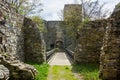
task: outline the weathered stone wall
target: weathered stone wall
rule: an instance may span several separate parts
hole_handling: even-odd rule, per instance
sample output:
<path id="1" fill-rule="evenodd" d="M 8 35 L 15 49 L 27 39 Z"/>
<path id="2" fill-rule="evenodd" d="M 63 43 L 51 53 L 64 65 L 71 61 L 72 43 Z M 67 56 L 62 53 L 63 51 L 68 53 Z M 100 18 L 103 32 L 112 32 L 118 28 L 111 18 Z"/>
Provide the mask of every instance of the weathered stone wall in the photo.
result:
<path id="1" fill-rule="evenodd" d="M 0 0 L 0 80 L 9 80 L 7 79 L 12 80 L 33 80 L 35 77 L 36 73 L 36 69 L 32 66 L 25 64 L 22 62 L 20 61 L 24 61 L 24 56 L 25 58 L 24 51 L 24 38 L 23 25 L 24 17 L 16 13 L 15 9 L 11 7 L 11 5 L 4 0 Z"/>
<path id="2" fill-rule="evenodd" d="M 74 21 L 72 23 L 76 23 L 74 26 L 76 25 L 77 27 L 82 21 L 82 6 L 79 4 L 66 4 L 64 7 L 64 15 L 63 13 L 65 24 L 67 23 L 65 22 L 70 23 L 66 25 L 63 25 L 64 33 L 64 44 L 65 48 L 67 48 L 73 51 L 75 51 L 76 41 L 76 40 L 75 36 L 71 35 L 75 33 L 68 33 L 70 32 L 70 28 L 64 28 L 65 27 L 67 26 L 70 27 L 74 25 L 68 25 L 71 24 L 71 22 L 68 22 L 73 19 Z"/>
<path id="3" fill-rule="evenodd" d="M 46 27 L 46 33 L 45 31 L 44 35 L 46 46 L 47 51 L 48 51 L 56 47 L 57 33 L 58 32 L 60 31 L 61 33 L 60 25 L 61 21 L 47 21 L 46 24 L 45 29 Z"/>
<path id="4" fill-rule="evenodd" d="M 80 29 L 77 42 L 78 44 L 75 51 L 74 56 L 75 62 L 81 63 L 85 63 L 89 62 L 93 63 L 93 62 L 97 63 L 95 62 L 99 62 L 100 54 L 102 43 L 103 38 L 105 31 L 105 26 L 107 21 L 105 20 L 97 20 L 93 21 L 89 21 L 87 24 L 83 25 L 84 26 Z"/>
<path id="5" fill-rule="evenodd" d="M 101 78 L 105 80 L 119 80 L 120 78 L 120 6 L 119 6 L 120 4 L 118 4 L 115 9 L 113 13 L 109 19 L 109 21 L 106 28 L 106 31 L 103 43 L 101 54 L 100 61 L 101 61 L 100 64 L 100 78 Z"/>
<path id="6" fill-rule="evenodd" d="M 31 19 L 25 18 L 24 21 L 24 50 L 26 54 L 25 55 L 25 60 L 28 61 L 35 62 L 39 62 L 40 63 L 44 61 L 44 52 L 43 54 L 44 50 L 44 45 L 41 38 L 41 34 L 39 28 L 37 26 Z"/>
<path id="7" fill-rule="evenodd" d="M 40 34 L 40 32 L 37 26 L 32 20 L 25 18 L 16 12 L 16 11 L 10 4 L 5 1 L 7 0 L 0 0 L 0 72 L 0 80 L 8 80 L 9 77 L 9 80 L 34 80 L 37 71 L 36 70 L 33 66 L 28 65 L 20 61 L 24 61 L 25 59 L 29 61 L 36 62 L 42 62 L 44 61 L 43 58 L 44 55 L 41 53 L 45 53 L 45 48 L 44 44 L 42 45 L 44 42 L 42 34 Z"/>
<path id="8" fill-rule="evenodd" d="M 23 62 L 24 58 L 24 50 L 23 52 L 24 45 L 23 47 L 24 42 L 23 31 L 22 32 L 23 24 L 22 26 L 24 17 L 16 13 L 15 9 L 10 6 L 10 4 L 4 1 L 2 1 L 0 0 L 0 36 L 1 40 L 0 45 L 0 52 L 6 52 L 6 53 L 14 55 L 14 56 L 20 60 L 22 60 Z"/>
<path id="9" fill-rule="evenodd" d="M 79 16 L 83 17 L 82 16 L 81 12 L 82 14 L 82 6 L 79 4 L 66 4 L 64 8 L 64 12 L 63 17 L 64 15 L 64 20 L 68 19 L 68 15 L 70 17 L 72 15 L 75 17 L 79 15 L 78 14 L 79 12 L 80 15 Z M 77 11 L 78 13 L 72 13 L 76 11 Z M 80 19 L 81 21 L 83 20 L 81 19 Z M 75 16 L 75 15 L 76 15 L 76 16 Z"/>

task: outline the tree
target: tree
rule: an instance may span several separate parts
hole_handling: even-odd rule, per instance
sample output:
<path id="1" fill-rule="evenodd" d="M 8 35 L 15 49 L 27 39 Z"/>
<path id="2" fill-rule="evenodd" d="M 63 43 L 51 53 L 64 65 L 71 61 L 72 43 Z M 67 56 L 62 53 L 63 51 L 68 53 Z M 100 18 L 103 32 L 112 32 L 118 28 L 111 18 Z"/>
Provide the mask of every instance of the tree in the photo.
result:
<path id="1" fill-rule="evenodd" d="M 40 31 L 43 32 L 44 30 L 44 23 L 43 19 L 42 19 L 38 16 L 34 16 L 30 18 L 37 24 L 37 25 Z"/>
<path id="2" fill-rule="evenodd" d="M 39 12 L 43 10 L 40 8 L 36 10 L 37 7 L 41 6 L 41 4 L 39 0 L 5 0 L 8 2 L 16 9 L 16 13 L 17 12 L 24 15 L 33 14 L 36 12 L 34 11 Z"/>
<path id="3" fill-rule="evenodd" d="M 79 30 L 83 27 L 83 25 L 87 23 L 88 21 L 97 19 L 101 19 L 105 18 L 108 13 L 108 11 L 103 11 L 103 9 L 106 3 L 100 4 L 99 0 L 91 1 L 93 0 L 86 0 L 88 1 L 84 0 L 78 0 L 81 2 L 81 6 L 77 6 L 76 8 L 73 6 L 72 5 L 69 10 L 69 8 L 66 8 L 66 11 L 64 7 L 64 20 L 62 24 L 63 28 L 65 29 L 67 34 L 69 34 L 69 36 L 71 36 L 75 38 L 77 38 L 77 36 L 79 33 L 78 34 Z M 82 5 L 82 10 L 81 8 Z M 75 8 L 72 8 L 73 7 Z"/>
<path id="4" fill-rule="evenodd" d="M 90 0 L 85 1 L 87 0 L 79 0 L 81 3 L 83 10 L 83 19 L 87 18 L 92 19 L 103 19 L 104 18 L 109 14 L 111 13 L 107 10 L 104 10 L 104 5 L 105 7 L 106 3 L 102 3 L 100 4 L 99 0 L 94 0 L 96 1 Z"/>

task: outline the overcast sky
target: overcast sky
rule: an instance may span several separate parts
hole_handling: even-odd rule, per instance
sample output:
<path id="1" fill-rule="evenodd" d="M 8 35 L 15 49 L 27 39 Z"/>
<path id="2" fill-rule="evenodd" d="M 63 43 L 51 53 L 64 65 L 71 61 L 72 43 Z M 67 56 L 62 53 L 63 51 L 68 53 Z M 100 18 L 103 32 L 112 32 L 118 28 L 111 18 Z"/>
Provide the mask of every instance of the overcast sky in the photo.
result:
<path id="1" fill-rule="evenodd" d="M 60 19 L 59 16 L 60 18 L 59 14 L 60 16 L 60 11 L 63 10 L 65 4 L 74 4 L 78 3 L 79 0 L 42 0 L 43 7 L 42 5 L 43 11 L 41 13 L 41 17 L 46 20 L 58 20 Z M 118 4 L 120 1 L 120 0 L 99 0 L 101 3 L 106 2 L 108 3 L 106 4 L 105 9 L 109 9 L 110 11 L 114 11 L 113 10 L 116 4 Z"/>

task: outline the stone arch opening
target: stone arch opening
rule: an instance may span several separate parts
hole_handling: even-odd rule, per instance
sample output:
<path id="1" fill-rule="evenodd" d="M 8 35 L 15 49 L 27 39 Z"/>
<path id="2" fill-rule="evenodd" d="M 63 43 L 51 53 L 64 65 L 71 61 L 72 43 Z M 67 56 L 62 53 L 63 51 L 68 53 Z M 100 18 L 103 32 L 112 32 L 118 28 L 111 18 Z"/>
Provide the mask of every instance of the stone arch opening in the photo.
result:
<path id="1" fill-rule="evenodd" d="M 52 50 L 55 46 L 56 45 L 52 43 L 51 45 L 50 43 L 50 47 Z"/>
<path id="2" fill-rule="evenodd" d="M 57 41 L 56 43 L 56 47 L 61 48 L 63 47 L 63 42 L 61 41 Z"/>

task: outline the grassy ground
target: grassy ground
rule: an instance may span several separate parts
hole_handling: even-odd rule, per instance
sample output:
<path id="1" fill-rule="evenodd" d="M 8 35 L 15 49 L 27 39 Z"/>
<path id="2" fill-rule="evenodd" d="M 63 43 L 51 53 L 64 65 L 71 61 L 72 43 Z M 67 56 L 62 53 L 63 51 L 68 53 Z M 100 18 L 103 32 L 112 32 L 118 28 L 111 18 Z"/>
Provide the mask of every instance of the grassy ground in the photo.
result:
<path id="1" fill-rule="evenodd" d="M 77 73 L 81 75 L 82 77 L 82 79 L 80 80 L 100 80 L 99 77 L 99 65 L 95 64 L 75 64 L 71 66 L 50 66 L 47 64 L 41 64 L 29 63 L 30 64 L 34 66 L 38 71 L 38 75 L 37 75 L 35 80 L 78 80 L 74 75 L 73 73 Z"/>
<path id="2" fill-rule="evenodd" d="M 74 75 L 71 70 L 72 67 L 70 66 L 51 66 L 49 69 L 49 74 L 47 80 L 77 80 L 74 76 Z"/>
<path id="3" fill-rule="evenodd" d="M 78 64 L 80 65 L 75 64 L 75 66 L 74 64 L 72 70 L 77 73 L 81 74 L 83 76 L 83 80 L 100 80 L 99 77 L 99 65 L 97 64 Z"/>
<path id="4" fill-rule="evenodd" d="M 47 64 L 43 64 L 31 63 L 27 63 L 32 65 L 38 70 L 38 74 L 35 79 L 36 80 L 46 80 L 48 75 L 49 65 Z"/>

